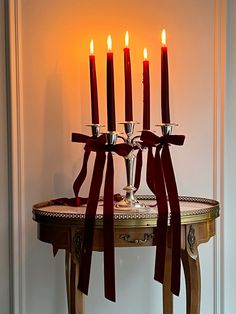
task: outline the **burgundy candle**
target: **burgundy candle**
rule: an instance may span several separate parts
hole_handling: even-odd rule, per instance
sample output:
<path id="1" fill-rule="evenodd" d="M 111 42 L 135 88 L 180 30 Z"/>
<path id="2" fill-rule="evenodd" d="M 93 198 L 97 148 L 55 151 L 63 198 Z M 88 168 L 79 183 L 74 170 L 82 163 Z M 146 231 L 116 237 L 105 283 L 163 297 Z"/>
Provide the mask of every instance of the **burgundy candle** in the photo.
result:
<path id="1" fill-rule="evenodd" d="M 132 87 L 131 70 L 130 51 L 129 47 L 128 49 L 129 39 L 129 35 L 127 30 L 125 37 L 125 43 L 126 47 L 124 49 L 124 64 L 125 84 L 125 121 L 133 121 L 132 102 Z"/>
<path id="2" fill-rule="evenodd" d="M 90 64 L 90 84 L 91 102 L 92 122 L 94 124 L 99 124 L 99 119 L 98 102 L 97 83 L 96 72 L 96 68 L 94 50 L 94 45 L 93 40 L 91 40 L 90 45 L 89 66 Z"/>
<path id="3" fill-rule="evenodd" d="M 114 83 L 114 75 L 113 56 L 113 52 L 111 51 L 112 45 L 111 37 L 109 34 L 107 41 L 108 48 L 107 57 L 107 117 L 108 131 L 115 131 L 116 129 L 115 106 L 115 102 Z"/>
<path id="4" fill-rule="evenodd" d="M 161 104 L 162 118 L 162 122 L 165 123 L 170 123 L 169 101 L 169 88 L 168 69 L 168 58 L 166 42 L 166 34 L 165 30 L 163 30 L 162 34 L 162 38 L 161 57 Z"/>
<path id="5" fill-rule="evenodd" d="M 145 130 L 149 130 L 150 128 L 150 86 L 149 67 L 149 62 L 147 59 L 147 50 L 148 49 L 144 48 L 144 52 L 143 71 L 143 129 Z"/>

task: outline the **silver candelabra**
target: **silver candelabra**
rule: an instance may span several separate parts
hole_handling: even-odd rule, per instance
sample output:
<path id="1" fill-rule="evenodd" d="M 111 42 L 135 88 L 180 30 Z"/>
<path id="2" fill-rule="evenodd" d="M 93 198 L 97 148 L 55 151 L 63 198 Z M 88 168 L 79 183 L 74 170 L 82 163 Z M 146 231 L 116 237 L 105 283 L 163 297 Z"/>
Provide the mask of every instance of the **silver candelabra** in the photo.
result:
<path id="1" fill-rule="evenodd" d="M 122 211 L 139 212 L 147 211 L 150 207 L 138 201 L 137 197 L 135 197 L 135 193 L 136 189 L 134 185 L 134 170 L 136 157 L 135 150 L 133 149 L 128 155 L 124 157 L 125 162 L 126 172 L 127 185 L 122 189 L 125 191 L 125 195 L 121 201 L 116 202 L 115 206 L 115 210 Z M 117 143 L 117 139 L 120 138 L 126 143 L 134 148 L 138 146 L 138 149 L 143 149 L 139 144 L 137 140 L 141 136 L 133 136 L 135 126 L 137 123 L 132 121 L 128 121 L 123 123 L 125 136 L 118 135 L 116 131 L 102 133 L 106 135 L 106 140 L 107 144 L 111 145 L 115 145 Z M 164 136 L 172 134 L 173 127 L 178 125 L 174 123 L 164 123 L 156 126 L 161 127 L 162 135 Z M 101 133 L 101 129 L 102 125 L 98 124 L 91 124 L 92 134 L 94 137 L 98 137 Z"/>

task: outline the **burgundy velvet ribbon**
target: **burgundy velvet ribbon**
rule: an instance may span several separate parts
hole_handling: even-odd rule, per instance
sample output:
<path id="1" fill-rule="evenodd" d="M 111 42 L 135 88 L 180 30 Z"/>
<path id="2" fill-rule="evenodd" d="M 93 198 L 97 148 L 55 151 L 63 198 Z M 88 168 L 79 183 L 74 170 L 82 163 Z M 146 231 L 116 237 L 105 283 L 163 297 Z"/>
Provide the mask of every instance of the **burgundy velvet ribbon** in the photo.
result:
<path id="1" fill-rule="evenodd" d="M 81 259 L 78 288 L 85 294 L 88 295 L 88 290 L 90 274 L 91 263 L 93 243 L 94 229 L 95 222 L 95 218 L 102 180 L 103 176 L 103 172 L 106 158 L 105 151 L 98 151 L 96 154 L 93 173 L 91 183 L 88 200 L 86 211 L 85 220 L 84 230 L 83 243 L 81 253 Z"/>
<path id="2" fill-rule="evenodd" d="M 176 183 L 175 178 L 174 171 L 171 159 L 171 157 L 168 145 L 164 145 L 162 152 L 162 160 L 166 160 L 163 163 L 163 169 L 169 201 L 171 213 L 172 243 L 173 246 L 172 251 L 171 284 L 171 290 L 174 294 L 179 295 L 180 287 L 180 257 L 181 235 L 181 225 L 180 208 L 178 196 L 178 192 Z"/>
<path id="3" fill-rule="evenodd" d="M 115 288 L 115 268 L 114 245 L 114 226 L 113 211 L 114 203 L 113 199 L 114 189 L 114 170 L 112 154 L 109 150 L 107 158 L 107 168 L 105 180 L 104 193 L 104 209 L 103 222 L 104 244 L 104 277 L 105 297 L 110 300 L 115 301 L 116 297 Z"/>
<path id="4" fill-rule="evenodd" d="M 72 142 L 82 143 L 86 143 L 91 137 L 87 135 L 79 133 L 72 133 L 72 139 L 71 137 Z"/>
<path id="5" fill-rule="evenodd" d="M 80 189 L 86 177 L 87 173 L 87 166 L 90 155 L 90 153 L 89 151 L 85 151 L 84 154 L 82 166 L 80 171 L 78 175 L 73 184 L 73 190 L 76 198 L 77 197 L 78 197 Z"/>
<path id="6" fill-rule="evenodd" d="M 149 131 L 143 131 L 141 137 L 143 144 L 149 147 L 156 146 L 155 161 L 151 168 L 152 168 L 155 192 L 158 208 L 158 216 L 156 232 L 157 240 L 155 271 L 154 278 L 163 284 L 164 278 L 165 259 L 166 247 L 166 242 L 168 219 L 168 205 L 166 191 L 168 195 L 171 214 L 172 244 L 172 256 L 171 279 L 171 290 L 175 295 L 179 295 L 180 287 L 180 253 L 181 233 L 180 210 L 177 187 L 173 167 L 169 149 L 169 144 L 179 145 L 183 145 L 185 137 L 182 135 L 168 135 L 159 137 Z"/>
<path id="7" fill-rule="evenodd" d="M 152 146 L 149 146 L 148 149 L 147 164 L 146 177 L 146 181 L 149 188 L 152 192 L 153 194 L 157 194 L 155 192 L 155 181 L 153 176 L 154 162 L 154 158 L 152 150 Z"/>
<path id="8" fill-rule="evenodd" d="M 143 165 L 142 154 L 142 149 L 139 149 L 138 153 L 137 154 L 136 161 L 135 178 L 134 182 L 134 186 L 136 189 L 135 193 L 137 191 L 140 185 L 141 177 L 142 163 Z"/>
<path id="9" fill-rule="evenodd" d="M 106 145 L 98 140 L 87 140 L 85 147 L 85 151 L 96 151 L 96 156 L 90 189 L 85 218 L 85 223 L 83 243 L 81 254 L 81 264 L 78 287 L 84 294 L 88 294 L 89 282 L 91 266 L 95 218 L 102 180 L 105 163 L 107 158 L 107 164 L 104 191 L 104 213 L 103 217 L 104 245 L 104 273 L 105 297 L 111 301 L 115 301 L 115 269 L 114 246 L 114 230 L 113 211 L 114 203 L 113 199 L 114 191 L 114 172 L 112 152 L 116 152 L 118 155 L 125 156 L 133 149 L 129 144 Z"/>
<path id="10" fill-rule="evenodd" d="M 87 167 L 90 154 L 90 151 L 85 151 L 83 159 L 83 162 L 82 167 L 78 175 L 73 184 L 73 188 L 76 200 L 78 198 L 79 192 L 82 185 L 86 177 L 87 173 Z M 83 143 L 87 143 L 88 140 L 94 138 L 80 133 L 72 133 L 72 142 Z M 101 140 L 103 143 L 105 140 L 104 136 L 102 136 L 98 139 Z M 86 201 L 87 203 L 87 199 L 85 199 Z M 81 205 L 83 204 L 80 204 L 77 206 Z"/>
<path id="11" fill-rule="evenodd" d="M 154 157 L 152 151 L 152 146 L 149 146 L 148 149 L 147 164 L 146 181 L 149 188 L 152 192 L 154 194 L 155 194 L 155 190 L 153 176 L 152 170 L 153 172 L 153 167 Z M 141 179 L 141 175 L 143 160 L 142 152 L 143 152 L 142 148 L 144 147 L 143 143 L 139 143 L 139 146 L 141 146 L 141 148 L 138 148 L 139 150 L 137 154 L 136 161 L 135 178 L 134 182 L 134 186 L 136 189 L 135 193 L 138 189 L 139 188 Z"/>
<path id="12" fill-rule="evenodd" d="M 76 207 L 80 206 L 84 204 L 87 204 L 87 198 L 79 197 L 67 198 L 63 197 L 65 198 L 59 198 L 51 200 L 51 202 L 55 205 L 66 205 Z"/>
<path id="13" fill-rule="evenodd" d="M 157 246 L 156 251 L 155 266 L 154 279 L 162 283 L 163 283 L 164 279 L 165 262 L 166 248 L 166 243 L 168 223 L 168 205 L 166 193 L 166 189 L 163 170 L 160 155 L 161 146 L 159 145 L 156 149 L 155 157 L 155 161 L 153 165 L 153 175 L 154 175 L 156 194 L 155 192 L 158 208 L 158 215 L 156 232 Z"/>

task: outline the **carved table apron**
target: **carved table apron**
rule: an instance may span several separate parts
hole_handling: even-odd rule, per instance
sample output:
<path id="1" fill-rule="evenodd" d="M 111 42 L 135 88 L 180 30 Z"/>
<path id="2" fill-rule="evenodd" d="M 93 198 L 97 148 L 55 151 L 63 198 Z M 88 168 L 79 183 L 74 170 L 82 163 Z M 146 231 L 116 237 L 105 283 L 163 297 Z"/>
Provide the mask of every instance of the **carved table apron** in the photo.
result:
<path id="1" fill-rule="evenodd" d="M 86 207 L 73 207 L 61 205 L 55 205 L 51 202 L 44 202 L 33 206 L 33 218 L 38 224 L 38 239 L 44 242 L 51 243 L 55 250 L 63 248 L 66 252 L 65 264 L 66 268 L 66 279 L 68 306 L 68 314 L 83 314 L 83 295 L 77 288 L 79 269 L 79 265 L 81 244 L 83 240 L 83 227 Z M 200 314 L 200 296 L 201 294 L 200 269 L 198 253 L 198 245 L 208 241 L 211 237 L 215 235 L 215 220 L 219 215 L 219 203 L 216 201 L 202 198 L 192 197 L 180 197 L 181 219 L 181 258 L 183 266 L 186 283 L 186 314 Z M 157 211 L 156 207 L 151 207 L 148 211 L 135 213 L 125 212 L 115 212 L 114 217 L 114 222 L 115 230 L 114 239 L 116 247 L 137 247 L 152 246 L 159 242 L 154 237 L 154 228 L 156 228 L 157 215 Z M 173 314 L 173 299 L 170 290 L 171 250 L 167 247 L 165 270 L 165 276 L 163 288 L 163 314 Z M 103 251 L 103 229 L 102 200 L 98 206 L 96 218 L 96 226 L 94 234 L 94 240 L 93 251 Z M 156 203 L 152 196 L 140 196 L 139 198 L 143 200 L 148 204 L 152 204 Z M 170 239 L 170 228 L 168 228 L 168 236 Z"/>

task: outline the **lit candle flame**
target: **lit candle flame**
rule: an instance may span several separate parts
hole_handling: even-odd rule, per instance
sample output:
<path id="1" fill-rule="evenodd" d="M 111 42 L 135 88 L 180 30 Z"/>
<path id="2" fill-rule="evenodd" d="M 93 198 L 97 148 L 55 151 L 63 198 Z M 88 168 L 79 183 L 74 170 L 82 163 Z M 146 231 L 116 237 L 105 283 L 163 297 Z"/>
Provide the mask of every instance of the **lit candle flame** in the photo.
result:
<path id="1" fill-rule="evenodd" d="M 108 51 L 111 51 L 112 49 L 112 41 L 110 33 L 107 40 Z"/>
<path id="2" fill-rule="evenodd" d="M 94 54 L 94 42 L 92 39 L 90 42 L 90 54 Z"/>
<path id="3" fill-rule="evenodd" d="M 143 55 L 144 55 L 144 59 L 147 60 L 147 48 L 144 48 Z"/>
<path id="4" fill-rule="evenodd" d="M 165 46 L 166 44 L 166 33 L 165 29 L 163 29 L 162 34 L 162 45 Z"/>
<path id="5" fill-rule="evenodd" d="M 129 45 L 129 35 L 128 31 L 126 31 L 125 38 L 125 46 L 128 47 Z"/>

